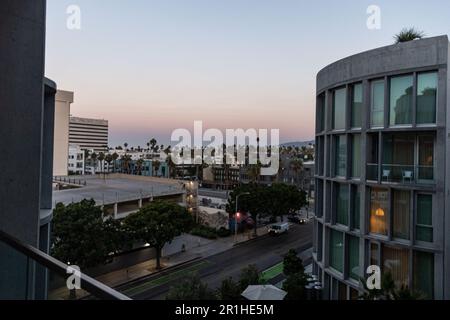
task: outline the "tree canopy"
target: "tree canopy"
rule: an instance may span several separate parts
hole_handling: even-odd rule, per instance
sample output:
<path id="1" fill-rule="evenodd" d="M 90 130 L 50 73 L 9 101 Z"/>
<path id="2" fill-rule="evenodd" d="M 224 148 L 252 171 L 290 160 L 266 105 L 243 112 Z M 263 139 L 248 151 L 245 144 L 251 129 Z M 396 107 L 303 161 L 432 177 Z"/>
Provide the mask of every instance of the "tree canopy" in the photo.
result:
<path id="1" fill-rule="evenodd" d="M 82 202 L 70 204 L 66 206 L 60 203 L 56 205 L 53 213 L 52 230 L 52 255 L 63 262 L 78 266 L 81 268 L 89 268 L 106 262 L 111 258 L 111 254 L 119 250 L 122 245 L 121 240 L 122 234 L 119 222 L 109 219 L 104 222 L 101 208 L 95 206 L 95 200 L 83 200 Z"/>
<path id="2" fill-rule="evenodd" d="M 193 220 L 187 209 L 174 203 L 163 201 L 156 201 L 142 208 L 137 212 L 132 214 L 125 218 L 124 223 L 130 238 L 136 241 L 141 241 L 147 243 L 156 250 L 157 268 L 161 268 L 160 258 L 162 249 L 166 243 L 170 243 L 174 238 L 191 229 L 193 225 Z"/>

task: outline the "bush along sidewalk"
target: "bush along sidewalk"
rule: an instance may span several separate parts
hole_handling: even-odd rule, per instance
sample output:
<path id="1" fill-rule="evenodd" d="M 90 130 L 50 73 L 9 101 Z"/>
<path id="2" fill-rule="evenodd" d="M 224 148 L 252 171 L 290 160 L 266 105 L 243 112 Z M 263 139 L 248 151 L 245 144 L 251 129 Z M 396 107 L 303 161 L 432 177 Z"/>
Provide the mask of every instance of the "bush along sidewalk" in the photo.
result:
<path id="1" fill-rule="evenodd" d="M 217 229 L 210 227 L 202 225 L 197 225 L 192 229 L 190 233 L 193 235 L 208 239 L 216 239 L 220 237 L 227 237 L 231 235 L 231 232 L 227 229 L 223 228 Z"/>

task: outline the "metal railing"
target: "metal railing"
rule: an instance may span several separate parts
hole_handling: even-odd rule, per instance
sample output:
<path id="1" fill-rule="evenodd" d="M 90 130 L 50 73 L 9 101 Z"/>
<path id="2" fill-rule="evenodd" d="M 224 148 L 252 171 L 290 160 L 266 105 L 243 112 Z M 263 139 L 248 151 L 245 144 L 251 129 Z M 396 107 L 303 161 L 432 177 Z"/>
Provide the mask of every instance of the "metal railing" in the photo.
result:
<path id="1" fill-rule="evenodd" d="M 58 276 L 65 279 L 68 275 L 69 266 L 54 258 L 44 253 L 36 248 L 21 241 L 0 230 L 0 243 L 5 245 L 10 248 L 26 257 L 26 266 L 30 265 L 32 262 L 36 262 L 40 267 L 44 267 Z M 87 293 L 99 299 L 112 300 L 131 300 L 130 298 L 123 294 L 94 279 L 87 275 L 80 272 L 79 277 L 82 290 L 87 291 Z M 7 272 L 0 272 L 1 274 L 6 276 Z M 16 266 L 18 270 L 23 266 Z"/>
<path id="2" fill-rule="evenodd" d="M 380 175 L 382 183 L 396 183 L 409 184 L 413 183 L 418 184 L 429 184 L 435 182 L 434 171 L 434 166 L 414 165 L 385 164 L 380 165 L 378 164 L 369 163 L 367 166 L 367 173 L 366 171 L 367 180 L 372 181 L 378 181 Z"/>

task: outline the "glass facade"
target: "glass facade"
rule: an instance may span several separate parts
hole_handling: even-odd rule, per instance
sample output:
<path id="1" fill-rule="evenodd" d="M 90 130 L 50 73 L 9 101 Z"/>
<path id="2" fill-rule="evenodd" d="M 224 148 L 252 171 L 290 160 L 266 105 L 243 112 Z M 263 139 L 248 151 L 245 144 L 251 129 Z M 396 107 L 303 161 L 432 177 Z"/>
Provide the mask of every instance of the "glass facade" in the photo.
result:
<path id="1" fill-rule="evenodd" d="M 384 127 L 384 118 L 385 96 L 385 87 L 384 80 L 377 81 L 373 81 L 371 84 L 371 127 Z"/>
<path id="2" fill-rule="evenodd" d="M 349 237 L 348 240 L 348 256 L 349 276 L 355 280 L 359 280 L 360 276 L 359 265 L 359 238 L 355 237 Z"/>
<path id="3" fill-rule="evenodd" d="M 433 299 L 434 287 L 434 256 L 432 253 L 428 253 L 417 251 L 414 254 L 414 281 L 413 285 L 415 290 L 420 292 L 426 299 Z"/>
<path id="4" fill-rule="evenodd" d="M 436 124 L 436 114 L 437 94 L 437 90 L 438 76 L 436 72 L 430 73 L 422 73 L 418 75 L 417 80 L 417 109 L 416 120 L 418 124 Z"/>
<path id="5" fill-rule="evenodd" d="M 363 88 L 362 84 L 355 84 L 352 89 L 352 93 L 351 114 L 351 127 L 354 128 L 361 128 L 362 122 L 362 115 L 363 93 Z"/>
<path id="6" fill-rule="evenodd" d="M 343 258 L 344 254 L 343 250 L 344 248 L 343 233 L 335 230 L 330 230 L 330 243 L 329 247 L 330 253 L 330 258 L 329 263 L 331 267 L 340 272 L 343 272 Z"/>
<path id="7" fill-rule="evenodd" d="M 335 176 L 344 177 L 346 176 L 346 155 L 347 149 L 346 136 L 342 135 L 340 135 L 335 137 Z"/>
<path id="8" fill-rule="evenodd" d="M 398 238 L 409 240 L 410 238 L 410 213 L 411 215 L 410 206 L 410 198 L 411 196 L 409 191 L 399 190 L 394 190 L 392 195 L 393 199 L 392 211 L 393 219 L 393 237 Z"/>
<path id="9" fill-rule="evenodd" d="M 416 239 L 420 241 L 433 242 L 433 235 L 432 212 L 433 207 L 432 202 L 432 194 L 417 194 L 416 223 Z"/>
<path id="10" fill-rule="evenodd" d="M 387 235 L 387 216 L 389 208 L 388 194 L 388 190 L 384 189 L 374 188 L 371 191 L 370 216 L 370 232 L 376 234 Z"/>
<path id="11" fill-rule="evenodd" d="M 336 223 L 348 226 L 348 213 L 349 205 L 348 207 L 349 201 L 349 189 L 347 185 L 340 184 L 336 184 Z"/>
<path id="12" fill-rule="evenodd" d="M 383 258 L 383 273 L 389 273 L 392 277 L 397 288 L 401 288 L 402 286 L 409 287 L 409 250 L 395 247 L 383 246 L 383 252 L 382 250 Z"/>
<path id="13" fill-rule="evenodd" d="M 412 124 L 413 88 L 413 75 L 406 76 L 394 77 L 390 79 L 390 126 L 399 125 L 403 125 Z"/>
<path id="14" fill-rule="evenodd" d="M 351 212 L 352 216 L 352 228 L 355 229 L 360 229 L 360 215 L 361 209 L 360 211 L 361 187 L 359 186 L 353 186 L 352 189 L 353 194 L 352 199 L 352 208 Z"/>
<path id="15" fill-rule="evenodd" d="M 336 90 L 335 90 L 333 94 L 333 119 L 332 128 L 336 130 L 345 129 L 346 106 L 346 98 L 347 90 L 344 88 Z"/>
<path id="16" fill-rule="evenodd" d="M 352 138 L 352 162 L 351 166 L 352 170 L 352 178 L 360 178 L 361 174 L 361 135 L 353 135 Z"/>

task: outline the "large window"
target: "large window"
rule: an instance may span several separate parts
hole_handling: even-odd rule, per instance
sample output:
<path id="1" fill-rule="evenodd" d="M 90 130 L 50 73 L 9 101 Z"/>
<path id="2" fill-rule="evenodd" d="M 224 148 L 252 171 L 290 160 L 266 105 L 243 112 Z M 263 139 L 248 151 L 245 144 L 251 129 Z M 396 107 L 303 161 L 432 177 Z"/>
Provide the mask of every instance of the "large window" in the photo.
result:
<path id="1" fill-rule="evenodd" d="M 418 194 L 417 197 L 416 220 L 417 220 L 416 225 L 416 239 L 420 241 L 433 242 L 433 236 L 432 213 L 432 195 L 428 194 Z"/>
<path id="2" fill-rule="evenodd" d="M 351 210 L 352 222 L 352 228 L 355 229 L 360 229 L 360 217 L 361 191 L 361 187 L 359 186 L 353 186 L 352 189 L 352 194 L 353 192 L 352 199 L 352 206 Z"/>
<path id="3" fill-rule="evenodd" d="M 346 136 L 342 135 L 340 135 L 335 137 L 335 176 L 344 177 L 346 177 Z"/>
<path id="4" fill-rule="evenodd" d="M 331 267 L 338 271 L 343 272 L 343 250 L 344 246 L 343 237 L 343 233 L 339 232 L 335 230 L 330 230 L 330 244 L 329 248 L 330 252 L 329 263 Z"/>
<path id="5" fill-rule="evenodd" d="M 322 132 L 325 128 L 325 109 L 326 111 L 325 104 L 325 94 L 322 94 L 317 97 L 317 117 L 316 115 L 317 123 L 316 121 L 317 132 Z"/>
<path id="6" fill-rule="evenodd" d="M 346 90 L 347 89 L 343 88 L 341 89 L 335 90 L 333 94 L 333 124 L 332 128 L 336 130 L 341 129 L 345 129 L 346 107 Z"/>
<path id="7" fill-rule="evenodd" d="M 348 257 L 349 273 L 350 277 L 356 280 L 359 280 L 360 276 L 359 267 L 359 238 L 355 237 L 349 237 L 348 240 Z"/>
<path id="8" fill-rule="evenodd" d="M 436 71 L 431 73 L 423 73 L 418 75 L 417 82 L 417 124 L 432 124 L 436 123 L 436 115 L 437 93 L 437 89 L 438 77 Z"/>
<path id="9" fill-rule="evenodd" d="M 390 273 L 396 285 L 399 289 L 402 286 L 409 286 L 409 250 L 385 246 L 383 246 L 383 252 L 382 250 L 383 258 L 383 273 Z"/>
<path id="10" fill-rule="evenodd" d="M 349 201 L 349 189 L 347 185 L 340 184 L 336 184 L 336 223 L 348 226 L 348 213 L 349 205 L 348 207 Z"/>
<path id="11" fill-rule="evenodd" d="M 392 212 L 393 216 L 393 236 L 396 238 L 406 239 L 409 240 L 410 236 L 410 192 L 401 190 L 393 190 L 393 208 Z"/>
<path id="12" fill-rule="evenodd" d="M 422 181 L 434 181 L 434 136 L 430 135 L 422 135 L 418 137 L 419 156 L 418 157 L 419 164 L 418 162 L 418 179 Z"/>
<path id="13" fill-rule="evenodd" d="M 377 81 L 373 81 L 371 85 L 371 127 L 384 127 L 384 115 L 385 97 L 385 93 L 384 80 Z"/>
<path id="14" fill-rule="evenodd" d="M 433 299 L 434 293 L 434 256 L 432 253 L 418 252 L 414 252 L 414 281 L 413 283 L 414 289 L 422 293 L 428 299 Z"/>
<path id="15" fill-rule="evenodd" d="M 389 206 L 388 199 L 388 190 L 383 189 L 373 188 L 371 191 L 370 216 L 370 232 L 383 235 L 387 235 L 387 215 Z"/>
<path id="16" fill-rule="evenodd" d="M 362 123 L 362 114 L 363 92 L 363 87 L 361 83 L 359 84 L 355 84 L 352 89 L 352 93 L 351 114 L 351 127 L 354 128 L 360 128 Z"/>
<path id="17" fill-rule="evenodd" d="M 404 125 L 412 123 L 412 113 L 413 91 L 413 75 L 405 76 L 395 77 L 391 78 L 390 83 L 390 125 Z"/>
<path id="18" fill-rule="evenodd" d="M 361 136 L 359 135 L 353 135 L 352 138 L 352 162 L 351 166 L 352 170 L 352 178 L 360 178 L 361 174 Z"/>

